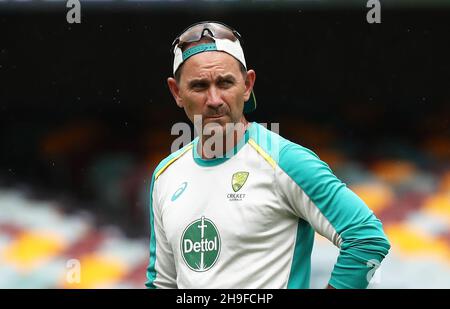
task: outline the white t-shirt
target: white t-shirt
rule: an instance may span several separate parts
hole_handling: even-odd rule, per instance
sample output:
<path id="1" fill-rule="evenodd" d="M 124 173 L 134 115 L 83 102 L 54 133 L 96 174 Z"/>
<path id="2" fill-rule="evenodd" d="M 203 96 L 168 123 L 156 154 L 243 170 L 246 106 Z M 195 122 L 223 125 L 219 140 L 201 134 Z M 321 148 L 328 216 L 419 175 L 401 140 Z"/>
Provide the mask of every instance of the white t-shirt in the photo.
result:
<path id="1" fill-rule="evenodd" d="M 150 192 L 150 220 L 151 226 L 150 257 L 146 286 L 152 288 L 309 288 L 310 262 L 315 230 L 340 248 L 340 253 L 329 282 L 335 288 L 366 288 L 370 279 L 367 272 L 384 258 L 390 247 L 380 222 L 362 200 L 334 175 L 326 163 L 322 162 L 313 152 L 287 140 L 256 123 L 252 123 L 231 156 L 209 160 L 201 159 L 197 153 L 198 138 L 162 161 L 154 171 Z"/>

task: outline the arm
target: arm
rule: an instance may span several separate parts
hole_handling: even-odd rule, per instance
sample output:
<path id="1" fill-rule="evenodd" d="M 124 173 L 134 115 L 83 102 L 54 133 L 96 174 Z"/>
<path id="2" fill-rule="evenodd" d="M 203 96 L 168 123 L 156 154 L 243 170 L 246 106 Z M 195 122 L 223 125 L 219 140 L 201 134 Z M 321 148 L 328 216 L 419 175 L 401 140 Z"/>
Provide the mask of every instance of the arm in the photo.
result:
<path id="1" fill-rule="evenodd" d="M 149 288 L 153 289 L 158 288 L 177 288 L 176 279 L 176 272 L 173 254 L 170 246 L 166 238 L 164 231 L 160 214 L 160 206 L 158 202 L 156 189 L 154 185 L 155 181 L 153 175 L 150 190 L 150 225 L 151 229 L 150 246 L 150 256 L 149 265 L 147 269 L 147 282 L 144 284 Z"/>
<path id="2" fill-rule="evenodd" d="M 371 261 L 381 262 L 388 252 L 390 245 L 383 231 L 381 223 L 361 199 L 334 176 L 327 164 L 323 162 L 310 150 L 293 143 L 289 143 L 282 148 L 280 155 L 279 166 L 286 175 L 282 176 L 285 180 L 280 186 L 289 203 L 296 214 L 307 221 L 319 233 L 331 241 L 340 248 L 340 253 L 332 273 L 329 286 L 336 288 L 366 288 L 370 280 L 368 273 L 374 265 Z"/>

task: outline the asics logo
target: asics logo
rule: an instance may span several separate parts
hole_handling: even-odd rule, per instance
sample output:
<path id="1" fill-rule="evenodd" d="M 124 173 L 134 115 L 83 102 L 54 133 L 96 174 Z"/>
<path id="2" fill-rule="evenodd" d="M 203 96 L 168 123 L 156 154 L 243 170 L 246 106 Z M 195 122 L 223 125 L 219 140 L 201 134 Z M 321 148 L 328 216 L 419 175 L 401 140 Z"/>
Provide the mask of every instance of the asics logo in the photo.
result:
<path id="1" fill-rule="evenodd" d="M 187 186 L 187 182 L 183 182 L 180 187 L 176 190 L 171 199 L 171 201 L 175 201 L 185 190 Z"/>

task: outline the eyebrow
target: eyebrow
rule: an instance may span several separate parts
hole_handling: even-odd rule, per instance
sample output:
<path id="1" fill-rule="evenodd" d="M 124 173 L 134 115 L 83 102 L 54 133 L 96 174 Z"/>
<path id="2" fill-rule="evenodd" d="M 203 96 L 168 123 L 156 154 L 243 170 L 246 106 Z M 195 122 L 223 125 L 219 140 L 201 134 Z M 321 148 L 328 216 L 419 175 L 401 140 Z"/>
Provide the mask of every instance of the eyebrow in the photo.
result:
<path id="1" fill-rule="evenodd" d="M 216 78 L 216 82 L 218 82 L 226 80 L 230 80 L 235 83 L 236 79 L 232 74 L 227 74 L 225 75 L 221 75 Z M 208 83 L 210 82 L 209 79 L 193 79 L 188 82 L 188 86 L 191 87 L 199 83 Z"/>
<path id="2" fill-rule="evenodd" d="M 236 82 L 236 78 L 233 75 L 229 74 L 223 76 L 222 75 L 218 76 L 217 81 L 230 80 L 234 82 L 235 80 Z"/>

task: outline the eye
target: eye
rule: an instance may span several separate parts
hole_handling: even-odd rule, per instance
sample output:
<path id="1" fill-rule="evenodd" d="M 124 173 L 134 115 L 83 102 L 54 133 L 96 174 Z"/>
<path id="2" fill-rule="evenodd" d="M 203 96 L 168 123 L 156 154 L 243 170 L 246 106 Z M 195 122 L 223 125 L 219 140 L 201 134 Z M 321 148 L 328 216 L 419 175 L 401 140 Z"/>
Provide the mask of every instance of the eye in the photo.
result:
<path id="1" fill-rule="evenodd" d="M 197 83 L 193 83 L 191 86 L 192 89 L 197 91 L 200 90 L 206 89 L 208 85 L 206 84 L 208 83 L 200 82 L 195 82 Z"/>
<path id="2" fill-rule="evenodd" d="M 232 80 L 220 80 L 222 81 L 218 81 L 220 82 L 218 83 L 220 87 L 226 87 L 224 88 L 230 87 L 234 84 Z"/>

